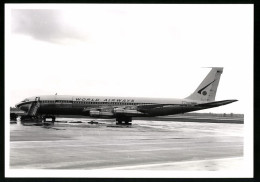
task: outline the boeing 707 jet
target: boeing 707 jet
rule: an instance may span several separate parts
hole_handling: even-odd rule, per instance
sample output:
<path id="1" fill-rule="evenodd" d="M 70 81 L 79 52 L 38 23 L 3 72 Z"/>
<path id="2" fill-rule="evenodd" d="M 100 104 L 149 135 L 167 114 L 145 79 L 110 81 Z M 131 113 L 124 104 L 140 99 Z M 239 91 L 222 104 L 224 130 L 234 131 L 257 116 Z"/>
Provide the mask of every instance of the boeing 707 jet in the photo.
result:
<path id="1" fill-rule="evenodd" d="M 117 124 L 131 124 L 133 117 L 147 117 L 171 115 L 216 107 L 238 101 L 236 100 L 227 100 L 215 101 L 215 98 L 221 74 L 223 73 L 223 68 L 214 66 L 205 78 L 193 93 L 184 99 L 162 98 L 120 97 L 90 96 L 59 95 L 46 95 L 31 97 L 25 99 L 15 106 L 27 113 L 27 117 L 36 118 L 42 118 L 45 122 L 46 118 L 51 118 L 55 122 L 55 116 L 60 115 L 81 115 L 96 118 L 115 118 Z"/>

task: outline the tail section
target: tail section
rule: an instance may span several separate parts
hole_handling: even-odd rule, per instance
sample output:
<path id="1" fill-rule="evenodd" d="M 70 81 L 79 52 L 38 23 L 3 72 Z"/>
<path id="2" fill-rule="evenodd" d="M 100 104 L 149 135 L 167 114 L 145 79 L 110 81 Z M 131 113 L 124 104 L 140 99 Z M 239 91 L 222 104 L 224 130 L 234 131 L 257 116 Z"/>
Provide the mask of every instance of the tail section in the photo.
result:
<path id="1" fill-rule="evenodd" d="M 202 101 L 215 101 L 216 91 L 217 93 L 217 88 L 219 83 L 220 77 L 223 71 L 223 68 L 221 67 L 213 67 L 212 69 L 201 83 L 197 89 L 189 96 L 185 99 L 197 100 Z"/>

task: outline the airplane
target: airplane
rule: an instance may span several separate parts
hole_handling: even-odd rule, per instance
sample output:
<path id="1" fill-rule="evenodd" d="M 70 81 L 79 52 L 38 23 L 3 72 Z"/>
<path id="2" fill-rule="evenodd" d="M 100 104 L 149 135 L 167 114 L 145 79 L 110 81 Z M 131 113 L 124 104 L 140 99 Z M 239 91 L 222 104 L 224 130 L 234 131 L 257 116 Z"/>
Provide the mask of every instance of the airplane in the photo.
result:
<path id="1" fill-rule="evenodd" d="M 51 118 L 54 123 L 56 115 L 78 115 L 96 118 L 116 118 L 116 125 L 123 124 L 130 125 L 133 117 L 150 117 L 171 115 L 206 109 L 220 106 L 232 103 L 238 101 L 234 99 L 228 100 L 215 101 L 215 98 L 221 74 L 223 73 L 223 67 L 212 67 L 211 71 L 208 74 L 193 93 L 184 99 L 164 98 L 148 98 L 134 97 L 88 96 L 60 95 L 44 95 L 26 98 L 15 106 L 27 113 L 26 117 L 35 118 L 41 118 L 45 122 L 47 118 Z"/>

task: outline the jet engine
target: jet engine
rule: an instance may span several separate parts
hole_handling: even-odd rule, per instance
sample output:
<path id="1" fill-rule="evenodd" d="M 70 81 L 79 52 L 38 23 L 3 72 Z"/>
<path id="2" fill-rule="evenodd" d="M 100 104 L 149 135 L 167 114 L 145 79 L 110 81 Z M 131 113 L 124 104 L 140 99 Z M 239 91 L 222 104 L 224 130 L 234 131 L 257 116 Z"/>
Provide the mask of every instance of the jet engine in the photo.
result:
<path id="1" fill-rule="evenodd" d="M 107 118 L 112 117 L 114 116 L 114 113 L 105 111 L 91 110 L 90 112 L 89 110 L 89 115 L 92 117 L 106 117 L 104 118 L 109 117 Z"/>
<path id="2" fill-rule="evenodd" d="M 119 115 L 130 116 L 136 116 L 143 115 L 145 114 L 136 110 L 132 110 L 120 108 L 115 108 L 114 111 L 115 115 Z"/>

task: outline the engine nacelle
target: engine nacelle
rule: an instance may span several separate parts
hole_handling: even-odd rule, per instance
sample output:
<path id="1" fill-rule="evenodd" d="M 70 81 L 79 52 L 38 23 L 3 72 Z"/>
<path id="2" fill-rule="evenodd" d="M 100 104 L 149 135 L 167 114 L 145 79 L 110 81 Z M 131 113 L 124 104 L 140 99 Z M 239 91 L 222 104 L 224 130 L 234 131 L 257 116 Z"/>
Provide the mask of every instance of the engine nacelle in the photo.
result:
<path id="1" fill-rule="evenodd" d="M 115 114 L 111 112 L 107 112 L 95 110 L 91 110 L 90 112 L 89 110 L 89 115 L 92 117 L 113 117 L 114 115 Z"/>
<path id="2" fill-rule="evenodd" d="M 132 116 L 140 115 L 144 115 L 145 114 L 136 110 L 128 110 L 120 108 L 115 108 L 114 111 L 115 115 L 119 115 Z"/>

